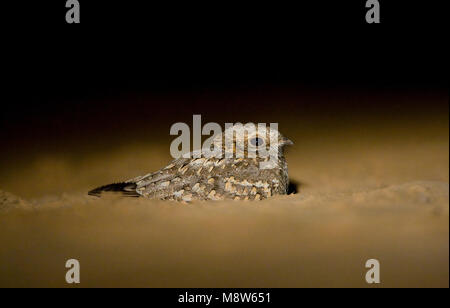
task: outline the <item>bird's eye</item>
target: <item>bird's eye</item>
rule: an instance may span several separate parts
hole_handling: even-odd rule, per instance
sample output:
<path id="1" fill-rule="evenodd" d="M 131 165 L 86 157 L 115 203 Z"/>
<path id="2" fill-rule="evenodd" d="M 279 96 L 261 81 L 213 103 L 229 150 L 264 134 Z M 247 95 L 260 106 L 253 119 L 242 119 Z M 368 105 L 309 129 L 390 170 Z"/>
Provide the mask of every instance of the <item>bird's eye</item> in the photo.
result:
<path id="1" fill-rule="evenodd" d="M 255 146 L 259 146 L 264 144 L 264 142 L 262 138 L 256 137 L 254 139 L 253 137 L 250 141 L 251 145 Z"/>

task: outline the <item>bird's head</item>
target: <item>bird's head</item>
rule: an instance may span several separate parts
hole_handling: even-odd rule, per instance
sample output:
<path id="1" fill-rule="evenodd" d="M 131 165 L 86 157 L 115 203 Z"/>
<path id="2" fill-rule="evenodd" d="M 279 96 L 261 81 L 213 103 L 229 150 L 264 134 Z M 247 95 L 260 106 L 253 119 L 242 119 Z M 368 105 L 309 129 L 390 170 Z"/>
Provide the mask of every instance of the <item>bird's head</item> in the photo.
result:
<path id="1" fill-rule="evenodd" d="M 270 155 L 282 155 L 284 147 L 288 145 L 293 145 L 293 142 L 279 133 L 277 126 L 274 125 L 268 126 L 264 124 L 260 124 L 256 125 L 252 123 L 243 124 L 238 123 L 226 128 L 222 134 L 215 137 L 214 144 L 222 149 L 225 153 L 232 151 L 236 156 L 239 152 L 244 153 L 245 157 L 252 157 L 248 154 L 254 152 L 258 155 L 266 153 L 270 153 Z"/>

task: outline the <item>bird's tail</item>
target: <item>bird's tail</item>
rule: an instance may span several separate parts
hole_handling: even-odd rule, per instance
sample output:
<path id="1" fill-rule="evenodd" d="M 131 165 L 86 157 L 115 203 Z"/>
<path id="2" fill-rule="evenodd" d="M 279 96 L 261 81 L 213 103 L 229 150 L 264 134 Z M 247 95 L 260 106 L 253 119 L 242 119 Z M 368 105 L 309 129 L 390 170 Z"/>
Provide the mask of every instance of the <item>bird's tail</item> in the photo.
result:
<path id="1" fill-rule="evenodd" d="M 88 192 L 88 195 L 99 197 L 100 197 L 102 193 L 106 192 L 119 193 L 124 196 L 129 197 L 138 197 L 141 195 L 137 193 L 136 188 L 137 187 L 136 183 L 130 182 L 121 182 L 119 183 L 115 183 L 102 186 L 99 187 L 92 190 Z"/>

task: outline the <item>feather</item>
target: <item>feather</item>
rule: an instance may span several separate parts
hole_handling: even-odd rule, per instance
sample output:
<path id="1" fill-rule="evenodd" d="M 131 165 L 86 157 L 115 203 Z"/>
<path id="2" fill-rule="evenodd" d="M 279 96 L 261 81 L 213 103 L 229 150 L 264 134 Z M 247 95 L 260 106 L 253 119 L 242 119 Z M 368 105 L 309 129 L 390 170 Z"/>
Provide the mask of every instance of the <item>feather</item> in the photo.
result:
<path id="1" fill-rule="evenodd" d="M 125 196 L 130 197 L 137 197 L 141 196 L 136 192 L 136 184 L 131 182 L 123 182 L 119 183 L 115 183 L 102 186 L 101 186 L 90 191 L 87 193 L 90 195 L 98 197 L 104 192 L 116 192 L 120 193 Z"/>

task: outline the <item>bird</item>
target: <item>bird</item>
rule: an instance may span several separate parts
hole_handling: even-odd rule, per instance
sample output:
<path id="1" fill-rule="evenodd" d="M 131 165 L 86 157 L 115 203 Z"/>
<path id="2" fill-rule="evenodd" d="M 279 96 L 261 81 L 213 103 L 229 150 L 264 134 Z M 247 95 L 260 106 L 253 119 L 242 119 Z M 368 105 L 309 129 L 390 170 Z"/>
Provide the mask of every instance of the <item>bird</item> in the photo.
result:
<path id="1" fill-rule="evenodd" d="M 248 124 L 242 125 L 235 124 L 213 138 L 210 149 L 216 149 L 216 155 L 199 155 L 198 150 L 187 153 L 175 159 L 160 170 L 117 183 L 101 186 L 88 192 L 89 195 L 99 197 L 108 192 L 119 193 L 123 196 L 132 197 L 143 197 L 164 200 L 180 201 L 186 203 L 197 200 L 223 200 L 227 199 L 256 201 L 266 199 L 276 195 L 287 195 L 289 182 L 287 162 L 284 154 L 286 146 L 294 144 L 293 142 L 279 133 L 277 128 L 270 127 L 258 128 Z M 265 151 L 266 155 L 261 155 Z"/>

